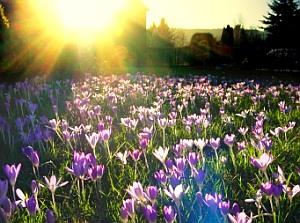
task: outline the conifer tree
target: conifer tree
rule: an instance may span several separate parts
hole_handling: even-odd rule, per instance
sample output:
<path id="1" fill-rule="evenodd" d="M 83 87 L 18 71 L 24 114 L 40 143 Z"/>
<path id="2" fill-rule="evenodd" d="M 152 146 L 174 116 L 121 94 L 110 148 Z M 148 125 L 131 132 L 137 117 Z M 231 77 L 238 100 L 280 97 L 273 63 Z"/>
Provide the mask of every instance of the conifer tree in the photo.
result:
<path id="1" fill-rule="evenodd" d="M 299 34 L 300 8 L 300 1 L 292 0 L 272 0 L 272 2 L 268 4 L 270 11 L 264 18 L 262 22 L 264 25 L 264 30 L 267 31 L 267 42 L 271 47 L 276 48 L 299 48 L 299 41 L 300 37 Z"/>

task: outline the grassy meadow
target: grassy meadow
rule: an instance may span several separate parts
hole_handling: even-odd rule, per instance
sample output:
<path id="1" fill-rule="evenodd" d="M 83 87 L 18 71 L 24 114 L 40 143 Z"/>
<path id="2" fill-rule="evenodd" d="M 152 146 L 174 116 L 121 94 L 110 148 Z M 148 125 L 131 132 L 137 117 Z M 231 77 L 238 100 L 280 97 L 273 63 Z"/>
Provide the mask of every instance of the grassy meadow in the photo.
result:
<path id="1" fill-rule="evenodd" d="M 300 188 L 300 85 L 296 78 L 280 73 L 275 75 L 262 71 L 257 75 L 240 76 L 238 71 L 231 72 L 225 69 L 203 72 L 196 70 L 180 71 L 149 69 L 144 74 L 136 70 L 129 74 L 98 76 L 87 74 L 80 78 L 50 79 L 43 77 L 28 78 L 14 82 L 0 82 L 0 166 L 0 222 L 101 222 L 105 223 L 122 222 L 168 222 L 221 222 L 267 222 L 299 222 Z"/>

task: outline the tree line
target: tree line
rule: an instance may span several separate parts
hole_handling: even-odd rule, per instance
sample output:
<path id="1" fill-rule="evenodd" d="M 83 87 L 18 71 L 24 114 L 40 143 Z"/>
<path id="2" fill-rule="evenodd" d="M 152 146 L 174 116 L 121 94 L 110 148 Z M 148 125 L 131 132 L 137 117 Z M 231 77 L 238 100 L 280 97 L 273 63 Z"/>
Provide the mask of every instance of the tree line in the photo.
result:
<path id="1" fill-rule="evenodd" d="M 298 31 L 300 18 L 300 1 L 288 0 L 272 0 L 268 5 L 270 9 L 267 15 L 263 15 L 259 29 L 245 29 L 242 24 L 238 24 L 233 27 L 229 25 L 223 28 L 221 40 L 217 41 L 213 36 L 208 33 L 195 33 L 190 40 L 187 40 L 183 32 L 169 27 L 165 19 L 162 19 L 159 25 L 154 24 L 148 29 L 147 40 L 148 47 L 156 49 L 155 58 L 161 51 L 161 58 L 156 60 L 160 61 L 164 58 L 166 62 L 174 63 L 174 55 L 178 56 L 179 51 L 180 56 L 179 60 L 184 61 L 180 64 L 193 65 L 216 65 L 222 63 L 234 63 L 241 66 L 248 67 L 264 67 L 281 66 L 294 68 L 299 66 L 300 35 Z M 169 49 L 170 54 L 165 53 Z M 166 55 L 170 57 L 166 59 Z"/>

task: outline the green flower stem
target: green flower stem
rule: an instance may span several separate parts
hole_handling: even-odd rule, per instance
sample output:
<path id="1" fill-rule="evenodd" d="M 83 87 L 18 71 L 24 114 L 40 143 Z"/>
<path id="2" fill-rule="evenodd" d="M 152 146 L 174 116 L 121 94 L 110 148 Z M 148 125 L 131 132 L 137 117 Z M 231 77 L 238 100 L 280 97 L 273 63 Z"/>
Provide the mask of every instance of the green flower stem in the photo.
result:
<path id="1" fill-rule="evenodd" d="M 180 210 L 180 205 L 176 205 L 178 218 L 178 222 L 181 223 L 182 222 Z"/>
<path id="2" fill-rule="evenodd" d="M 82 197 L 83 201 L 87 200 L 85 198 L 85 192 L 84 187 L 85 189 L 84 183 L 84 179 L 81 179 L 81 184 L 82 188 L 81 189 Z"/>
<path id="3" fill-rule="evenodd" d="M 269 196 L 269 199 L 272 213 L 273 219 L 273 223 L 277 223 L 277 219 L 275 210 L 274 209 L 272 198 L 272 196 Z"/>
<path id="4" fill-rule="evenodd" d="M 143 150 L 143 153 L 145 161 L 146 166 L 149 171 L 149 167 L 146 155 L 146 150 Z"/>
<path id="5" fill-rule="evenodd" d="M 267 180 L 268 182 L 269 180 L 269 178 L 267 174 L 266 170 L 264 170 L 263 173 Z"/>
<path id="6" fill-rule="evenodd" d="M 57 217 L 58 215 L 58 213 L 55 200 L 55 194 L 54 193 L 50 193 L 52 194 L 52 200 L 54 212 Z"/>
<path id="7" fill-rule="evenodd" d="M 137 178 L 137 160 L 135 163 L 134 177 L 135 181 Z"/>
<path id="8" fill-rule="evenodd" d="M 110 161 L 112 157 L 111 154 L 110 147 L 109 146 L 109 142 L 107 142 L 109 141 L 105 142 L 107 149 L 109 157 Z"/>
<path id="9" fill-rule="evenodd" d="M 79 201 L 81 201 L 81 197 L 80 188 L 80 184 L 79 179 L 76 179 L 77 183 L 77 192 L 79 199 Z"/>
<path id="10" fill-rule="evenodd" d="M 166 148 L 165 145 L 165 128 L 161 129 L 163 130 L 163 148 L 165 149 Z"/>
<path id="11" fill-rule="evenodd" d="M 14 203 L 16 201 L 15 190 L 15 186 L 13 185 L 11 187 L 12 189 L 13 199 Z"/>
<path id="12" fill-rule="evenodd" d="M 235 157 L 232 146 L 230 146 L 229 149 L 230 154 L 232 162 L 234 167 L 234 171 L 237 172 L 237 168 L 236 164 Z"/>
<path id="13" fill-rule="evenodd" d="M 219 166 L 218 162 L 219 162 L 217 150 L 213 150 L 215 151 L 216 160 L 217 170 L 219 170 Z"/>

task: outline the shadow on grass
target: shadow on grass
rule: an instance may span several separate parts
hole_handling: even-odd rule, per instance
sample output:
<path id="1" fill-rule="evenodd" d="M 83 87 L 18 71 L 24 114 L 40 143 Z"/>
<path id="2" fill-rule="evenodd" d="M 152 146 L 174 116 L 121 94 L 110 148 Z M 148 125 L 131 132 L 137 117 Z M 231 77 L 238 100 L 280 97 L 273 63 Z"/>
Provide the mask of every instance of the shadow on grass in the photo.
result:
<path id="1" fill-rule="evenodd" d="M 255 69 L 241 69 L 237 67 L 231 66 L 224 66 L 212 67 L 206 66 L 208 67 L 132 67 L 114 68 L 107 70 L 103 70 L 98 73 L 92 75 L 102 75 L 106 76 L 115 75 L 123 75 L 127 73 L 131 74 L 135 74 L 138 72 L 148 75 L 154 74 L 160 76 L 171 76 L 186 77 L 190 75 L 211 75 L 221 77 L 228 79 L 248 79 L 278 81 L 282 81 L 294 83 L 300 83 L 300 70 L 291 70 L 287 69 L 283 70 L 279 70 Z M 21 81 L 27 78 L 32 78 L 36 76 L 42 76 L 42 74 L 21 75 L 19 74 L 12 73 L 10 74 L 0 74 L 0 82 L 10 82 Z M 80 79 L 85 77 L 84 73 L 80 72 L 66 72 L 62 73 L 56 72 L 46 76 L 52 79 L 60 79 L 71 78 Z"/>

